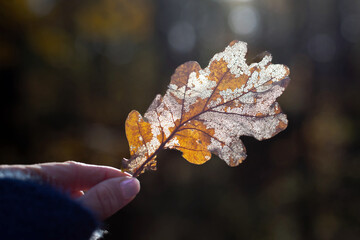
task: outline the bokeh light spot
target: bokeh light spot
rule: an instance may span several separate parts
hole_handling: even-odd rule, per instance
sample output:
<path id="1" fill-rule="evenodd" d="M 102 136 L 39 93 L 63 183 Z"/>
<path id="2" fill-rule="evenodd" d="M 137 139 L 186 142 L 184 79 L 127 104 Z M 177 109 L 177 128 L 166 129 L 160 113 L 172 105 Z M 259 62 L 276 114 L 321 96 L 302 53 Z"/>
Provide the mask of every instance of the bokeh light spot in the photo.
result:
<path id="1" fill-rule="evenodd" d="M 336 52 L 336 46 L 334 40 L 329 36 L 325 34 L 319 34 L 314 36 L 309 40 L 308 45 L 308 50 L 309 54 L 315 61 L 322 62 L 327 62 L 332 61 L 334 57 Z"/>
<path id="2" fill-rule="evenodd" d="M 196 36 L 194 28 L 192 25 L 186 22 L 178 22 L 172 27 L 171 27 L 168 33 L 168 41 L 172 49 L 178 52 L 185 53 L 189 52 L 194 48 L 196 40 Z"/>
<path id="3" fill-rule="evenodd" d="M 259 23 L 259 16 L 256 9 L 250 6 L 238 6 L 236 7 L 230 11 L 228 19 L 229 25 L 232 31 L 237 34 L 242 35 L 251 35 L 255 33 L 258 27 Z"/>
<path id="4" fill-rule="evenodd" d="M 28 6 L 31 11 L 37 15 L 42 16 L 49 14 L 54 7 L 55 6 L 56 0 L 27 0 Z"/>
<path id="5" fill-rule="evenodd" d="M 342 21 L 341 24 L 341 33 L 343 37 L 347 40 L 351 42 L 356 42 L 360 40 L 360 16 L 355 15 L 351 15 L 349 16 L 345 16 Z"/>

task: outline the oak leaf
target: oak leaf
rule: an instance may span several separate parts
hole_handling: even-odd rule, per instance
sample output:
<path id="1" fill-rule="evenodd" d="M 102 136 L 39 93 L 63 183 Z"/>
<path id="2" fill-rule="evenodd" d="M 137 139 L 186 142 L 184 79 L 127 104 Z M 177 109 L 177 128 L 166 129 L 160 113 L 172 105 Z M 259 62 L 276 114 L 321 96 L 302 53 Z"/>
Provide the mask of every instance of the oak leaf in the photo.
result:
<path id="1" fill-rule="evenodd" d="M 171 81 L 164 96 L 157 95 L 143 117 L 136 111 L 131 112 L 126 121 L 126 134 L 130 147 L 131 159 L 123 159 L 123 169 L 136 177 L 147 169 L 156 169 L 156 156 L 160 150 L 167 148 L 180 150 L 184 158 L 188 161 L 195 164 L 202 164 L 210 159 L 212 153 L 216 154 L 230 166 L 236 166 L 246 158 L 246 150 L 239 137 L 243 135 L 251 136 L 259 140 L 270 138 L 287 127 L 287 119 L 276 100 L 283 92 L 289 81 L 289 69 L 283 65 L 271 63 L 272 58 L 269 53 L 263 53 L 259 60 L 248 65 L 245 58 L 247 51 L 247 44 L 243 42 L 233 41 L 224 51 L 217 54 L 211 59 L 209 65 L 203 70 L 197 62 L 191 61 L 179 66 L 171 78 Z"/>

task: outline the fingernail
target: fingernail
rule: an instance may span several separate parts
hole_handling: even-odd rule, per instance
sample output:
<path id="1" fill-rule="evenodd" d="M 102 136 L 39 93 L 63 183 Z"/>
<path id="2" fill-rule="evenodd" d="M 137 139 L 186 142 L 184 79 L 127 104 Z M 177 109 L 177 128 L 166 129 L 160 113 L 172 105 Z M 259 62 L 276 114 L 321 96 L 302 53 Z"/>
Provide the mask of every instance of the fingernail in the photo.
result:
<path id="1" fill-rule="evenodd" d="M 121 182 L 120 185 L 123 195 L 124 198 L 128 199 L 132 198 L 138 193 L 140 189 L 140 185 L 139 181 L 135 178 L 130 178 Z"/>

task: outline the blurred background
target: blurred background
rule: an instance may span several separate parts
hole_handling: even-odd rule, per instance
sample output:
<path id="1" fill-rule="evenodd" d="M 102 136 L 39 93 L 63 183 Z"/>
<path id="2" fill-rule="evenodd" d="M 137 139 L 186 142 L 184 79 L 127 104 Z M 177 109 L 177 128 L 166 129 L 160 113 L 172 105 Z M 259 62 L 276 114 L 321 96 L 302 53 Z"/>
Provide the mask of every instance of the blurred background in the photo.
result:
<path id="1" fill-rule="evenodd" d="M 266 49 L 274 55 L 274 62 L 290 66 L 292 82 L 279 101 L 289 120 L 289 127 L 272 139 L 260 142 L 248 137 L 242 137 L 248 152 L 247 161 L 235 168 L 231 168 L 215 156 L 204 165 L 196 166 L 184 161 L 179 152 L 167 150 L 158 155 L 158 171 L 141 174 L 142 191 L 131 204 L 106 221 L 105 227 L 110 232 L 104 239 L 320 239 L 360 239 L 360 153 L 359 149 L 360 97 L 360 1 L 356 0 L 136 0 L 0 0 L 1 141 L 0 148 L 1 164 L 30 163 L 73 160 L 119 167 L 123 157 L 130 157 L 124 130 L 124 123 L 128 113 L 134 108 L 143 114 L 157 93 L 163 94 L 176 67 L 189 60 L 197 60 L 203 68 L 215 53 L 222 51 L 230 41 L 236 39 L 248 42 L 250 59 Z"/>

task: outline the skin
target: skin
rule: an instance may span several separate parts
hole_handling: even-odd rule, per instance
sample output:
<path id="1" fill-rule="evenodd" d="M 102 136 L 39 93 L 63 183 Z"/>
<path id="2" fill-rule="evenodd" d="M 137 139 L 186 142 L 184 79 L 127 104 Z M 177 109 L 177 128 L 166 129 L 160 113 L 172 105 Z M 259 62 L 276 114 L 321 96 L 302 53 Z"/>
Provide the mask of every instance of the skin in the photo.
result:
<path id="1" fill-rule="evenodd" d="M 135 198 L 136 194 L 140 191 L 140 184 L 138 180 L 130 175 L 115 168 L 104 166 L 93 165 L 70 161 L 60 163 L 49 163 L 29 165 L 1 165 L 0 170 L 21 171 L 27 174 L 38 176 L 44 181 L 59 189 L 71 194 L 72 197 L 91 210 L 102 220 L 112 215 L 126 205 Z"/>

